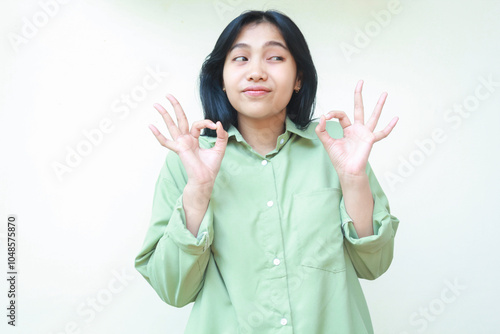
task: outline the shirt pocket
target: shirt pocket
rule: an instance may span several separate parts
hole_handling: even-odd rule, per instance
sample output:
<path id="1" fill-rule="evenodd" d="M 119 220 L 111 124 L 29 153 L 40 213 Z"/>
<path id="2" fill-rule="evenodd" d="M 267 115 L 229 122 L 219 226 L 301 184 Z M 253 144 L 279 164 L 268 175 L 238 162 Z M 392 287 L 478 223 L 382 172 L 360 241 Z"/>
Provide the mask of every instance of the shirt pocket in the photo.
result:
<path id="1" fill-rule="evenodd" d="M 339 208 L 342 193 L 340 189 L 336 188 L 327 188 L 323 189 L 294 194 L 291 212 L 291 223 L 296 234 L 297 250 L 300 265 L 307 267 L 319 269 L 335 273 L 345 271 L 346 267 L 344 255 L 343 240 Z"/>

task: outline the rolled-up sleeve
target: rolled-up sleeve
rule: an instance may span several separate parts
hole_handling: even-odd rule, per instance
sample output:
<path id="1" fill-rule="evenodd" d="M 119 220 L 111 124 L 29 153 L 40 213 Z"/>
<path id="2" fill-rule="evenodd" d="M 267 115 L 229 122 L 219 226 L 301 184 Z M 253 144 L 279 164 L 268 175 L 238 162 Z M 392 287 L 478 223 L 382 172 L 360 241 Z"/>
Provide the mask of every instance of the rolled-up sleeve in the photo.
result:
<path id="1" fill-rule="evenodd" d="M 390 208 L 387 199 L 374 174 L 369 163 L 367 169 L 371 191 L 374 199 L 373 218 L 373 226 L 374 234 L 359 239 L 352 220 L 346 210 L 343 197 L 340 203 L 340 211 L 342 231 L 344 235 L 344 243 L 356 271 L 358 277 L 371 280 L 375 279 L 387 271 L 393 259 L 394 243 L 395 235 L 400 221 L 390 213 Z"/>
<path id="2" fill-rule="evenodd" d="M 153 201 L 151 221 L 141 250 L 135 259 L 135 267 L 154 289 L 162 300 L 168 304 L 177 307 L 182 307 L 195 300 L 203 285 L 204 275 L 210 256 L 209 248 L 213 240 L 213 210 L 210 201 L 196 237 L 186 228 L 186 221 L 182 194 L 187 178 L 179 158 L 175 153 L 169 152 L 156 183 Z"/>

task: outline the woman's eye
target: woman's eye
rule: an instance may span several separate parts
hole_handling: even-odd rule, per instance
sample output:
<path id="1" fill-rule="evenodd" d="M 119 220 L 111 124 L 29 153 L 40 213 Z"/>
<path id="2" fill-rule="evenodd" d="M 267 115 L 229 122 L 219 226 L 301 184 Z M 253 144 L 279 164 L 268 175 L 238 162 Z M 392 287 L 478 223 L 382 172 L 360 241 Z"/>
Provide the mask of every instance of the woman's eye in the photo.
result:
<path id="1" fill-rule="evenodd" d="M 284 58 L 280 56 L 272 56 L 274 57 L 270 57 L 272 58 L 270 59 L 277 58 L 277 60 L 284 60 Z"/>
<path id="2" fill-rule="evenodd" d="M 246 59 L 246 57 L 242 56 L 240 56 L 235 58 L 232 60 L 238 61 L 239 58 L 243 58 Z"/>

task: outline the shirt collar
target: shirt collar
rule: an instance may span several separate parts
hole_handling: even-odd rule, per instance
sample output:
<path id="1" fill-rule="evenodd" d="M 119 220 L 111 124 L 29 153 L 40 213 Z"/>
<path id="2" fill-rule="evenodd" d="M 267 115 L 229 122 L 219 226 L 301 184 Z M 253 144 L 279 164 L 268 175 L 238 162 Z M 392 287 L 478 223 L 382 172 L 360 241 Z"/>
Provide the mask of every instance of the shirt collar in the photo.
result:
<path id="1" fill-rule="evenodd" d="M 286 137 L 287 138 L 293 133 L 299 136 L 312 140 L 317 139 L 317 136 L 315 132 L 314 126 L 310 123 L 308 127 L 304 130 L 299 129 L 293 121 L 287 115 L 285 122 L 285 133 L 278 138 Z M 227 132 L 229 138 L 234 137 L 239 142 L 245 142 L 243 137 L 237 128 L 231 125 Z M 215 142 L 217 137 L 206 137 L 207 140 L 211 142 Z"/>
<path id="2" fill-rule="evenodd" d="M 293 121 L 287 116 L 286 119 L 286 132 L 289 131 L 296 134 L 300 136 L 311 140 L 318 139 L 318 138 L 315 132 L 315 128 L 313 124 L 309 123 L 308 127 L 304 130 L 299 129 Z"/>

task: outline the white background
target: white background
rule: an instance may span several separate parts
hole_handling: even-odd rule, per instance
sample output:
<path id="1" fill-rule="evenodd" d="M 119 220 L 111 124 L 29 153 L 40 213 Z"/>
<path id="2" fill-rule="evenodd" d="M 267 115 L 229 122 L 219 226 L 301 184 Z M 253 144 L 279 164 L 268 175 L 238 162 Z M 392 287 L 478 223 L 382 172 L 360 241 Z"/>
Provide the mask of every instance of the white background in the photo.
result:
<path id="1" fill-rule="evenodd" d="M 354 87 L 359 79 L 365 80 L 363 95 L 367 116 L 384 90 L 389 93 L 379 125 L 384 126 L 395 114 L 401 119 L 390 137 L 376 144 L 369 159 L 391 203 L 392 213 L 400 219 L 392 266 L 379 280 L 362 282 L 376 333 L 495 333 L 500 325 L 497 303 L 500 297 L 498 286 L 498 193 L 500 101 L 500 3 L 496 1 L 401 0 L 398 8 L 382 21 L 380 12 L 392 8 L 389 1 L 253 1 L 251 6 L 240 0 L 198 1 L 24 1 L 6 1 L 0 5 L 1 45 L 0 136 L 1 157 L 0 176 L 0 266 L 7 277 L 7 216 L 16 215 L 18 238 L 17 327 L 7 326 L 7 280 L 0 280 L 1 333 L 182 333 L 193 304 L 179 310 L 163 303 L 132 265 L 141 246 L 149 223 L 154 185 L 166 153 L 146 126 L 151 123 L 168 133 L 152 103 L 158 102 L 170 109 L 165 93 L 172 93 L 181 103 L 191 122 L 203 118 L 198 92 L 198 76 L 202 63 L 225 26 L 245 9 L 279 9 L 292 18 L 306 36 L 319 76 L 316 116 L 339 108 L 352 116 Z M 94 133 L 104 121 L 107 132 L 90 144 L 84 133 Z M 149 90 L 141 86 L 152 70 L 162 72 L 157 81 L 149 80 Z M 66 171 L 57 173 L 54 166 L 67 165 L 66 159 L 74 159 Z M 78 161 L 70 152 L 78 148 L 87 154 Z M 133 96 L 130 108 L 121 100 L 127 95 Z"/>

